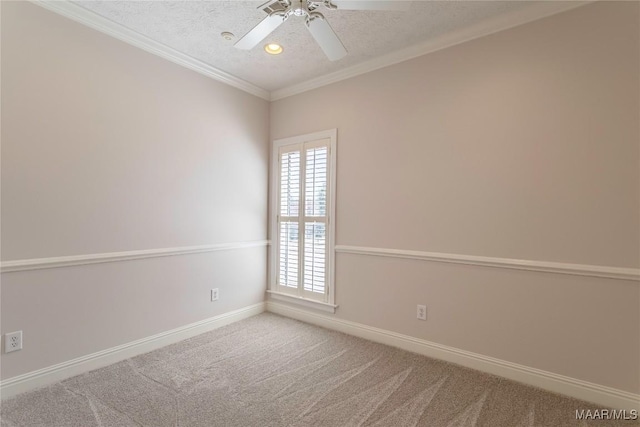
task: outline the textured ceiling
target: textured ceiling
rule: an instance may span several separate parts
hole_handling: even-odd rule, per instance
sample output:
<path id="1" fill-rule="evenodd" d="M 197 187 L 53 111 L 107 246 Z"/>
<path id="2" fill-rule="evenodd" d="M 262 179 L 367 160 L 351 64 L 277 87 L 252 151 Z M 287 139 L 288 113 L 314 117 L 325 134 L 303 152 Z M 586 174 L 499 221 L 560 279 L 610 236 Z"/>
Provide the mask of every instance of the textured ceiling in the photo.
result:
<path id="1" fill-rule="evenodd" d="M 413 45 L 504 15 L 517 12 L 537 2 L 526 1 L 413 1 L 408 11 L 373 11 L 321 10 L 348 50 L 348 56 L 338 61 L 330 62 L 308 32 L 301 18 L 292 17 L 250 52 L 233 48 L 235 42 L 266 16 L 264 11 L 256 8 L 265 1 L 75 1 L 74 3 L 152 39 L 269 91 L 276 90 L 315 78 L 371 59 Z M 262 48 L 268 42 L 277 42 L 285 48 L 283 54 L 276 56 L 267 55 Z M 234 41 L 224 40 L 220 35 L 225 30 L 237 35 Z"/>

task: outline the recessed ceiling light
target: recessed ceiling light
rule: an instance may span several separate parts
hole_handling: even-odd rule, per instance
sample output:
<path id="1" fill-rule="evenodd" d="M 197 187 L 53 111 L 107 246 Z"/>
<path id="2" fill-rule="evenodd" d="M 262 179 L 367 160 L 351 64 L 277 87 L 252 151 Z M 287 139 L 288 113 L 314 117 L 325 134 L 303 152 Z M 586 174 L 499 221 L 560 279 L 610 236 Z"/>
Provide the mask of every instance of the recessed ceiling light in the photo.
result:
<path id="1" fill-rule="evenodd" d="M 268 53 L 273 55 L 277 55 L 283 52 L 283 47 L 278 44 L 274 43 L 270 43 L 264 46 L 264 50 Z"/>
<path id="2" fill-rule="evenodd" d="M 225 40 L 229 41 L 234 39 L 235 37 L 235 35 L 233 33 L 229 32 L 222 32 L 221 35 Z"/>

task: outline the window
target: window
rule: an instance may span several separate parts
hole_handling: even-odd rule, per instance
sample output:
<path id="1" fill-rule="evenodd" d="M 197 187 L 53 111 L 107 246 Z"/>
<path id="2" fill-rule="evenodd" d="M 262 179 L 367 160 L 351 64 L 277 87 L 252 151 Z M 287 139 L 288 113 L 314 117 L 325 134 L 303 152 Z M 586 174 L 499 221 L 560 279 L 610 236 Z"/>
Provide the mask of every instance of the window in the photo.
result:
<path id="1" fill-rule="evenodd" d="M 333 268 L 334 261 L 335 163 L 336 129 L 317 133 L 274 141 L 273 148 L 271 184 L 272 197 L 271 210 L 271 234 L 272 242 L 271 259 L 270 294 L 277 299 L 282 299 L 333 312 L 335 308 L 334 301 Z"/>

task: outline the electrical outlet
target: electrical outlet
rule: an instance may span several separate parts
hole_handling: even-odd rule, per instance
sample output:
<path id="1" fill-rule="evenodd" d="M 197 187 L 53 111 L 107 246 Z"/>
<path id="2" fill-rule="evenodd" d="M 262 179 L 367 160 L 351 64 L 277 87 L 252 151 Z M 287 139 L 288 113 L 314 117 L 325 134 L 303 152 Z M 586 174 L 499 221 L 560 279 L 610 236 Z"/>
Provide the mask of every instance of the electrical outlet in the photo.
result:
<path id="1" fill-rule="evenodd" d="M 417 319 L 424 320 L 426 320 L 426 305 L 417 305 Z"/>
<path id="2" fill-rule="evenodd" d="M 22 331 L 13 332 L 5 334 L 5 353 L 21 350 L 22 348 Z"/>
<path id="3" fill-rule="evenodd" d="M 219 292 L 218 288 L 213 288 L 215 289 L 211 289 L 211 301 L 217 301 L 219 298 Z"/>

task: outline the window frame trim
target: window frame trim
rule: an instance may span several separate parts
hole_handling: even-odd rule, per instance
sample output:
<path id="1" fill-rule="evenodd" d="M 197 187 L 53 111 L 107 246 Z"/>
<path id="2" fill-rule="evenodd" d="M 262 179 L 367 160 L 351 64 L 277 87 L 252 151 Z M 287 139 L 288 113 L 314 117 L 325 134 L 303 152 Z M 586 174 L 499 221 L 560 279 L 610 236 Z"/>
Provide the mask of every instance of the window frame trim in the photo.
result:
<path id="1" fill-rule="evenodd" d="M 335 232 L 336 192 L 336 162 L 337 130 L 336 128 L 318 132 L 273 140 L 271 152 L 271 169 L 269 179 L 270 198 L 269 217 L 269 228 L 271 239 L 269 255 L 269 277 L 267 294 L 279 300 L 279 296 L 287 297 L 287 301 L 296 304 L 325 311 L 335 312 L 335 265 Z M 277 285 L 277 274 L 278 268 L 277 264 L 279 251 L 278 218 L 280 207 L 278 198 L 279 192 L 278 188 L 280 175 L 279 154 L 281 147 L 299 145 L 323 139 L 329 139 L 329 155 L 328 162 L 329 170 L 328 193 L 327 228 L 328 262 L 327 269 L 326 298 L 321 300 L 305 298 L 289 293 L 280 292 Z"/>

